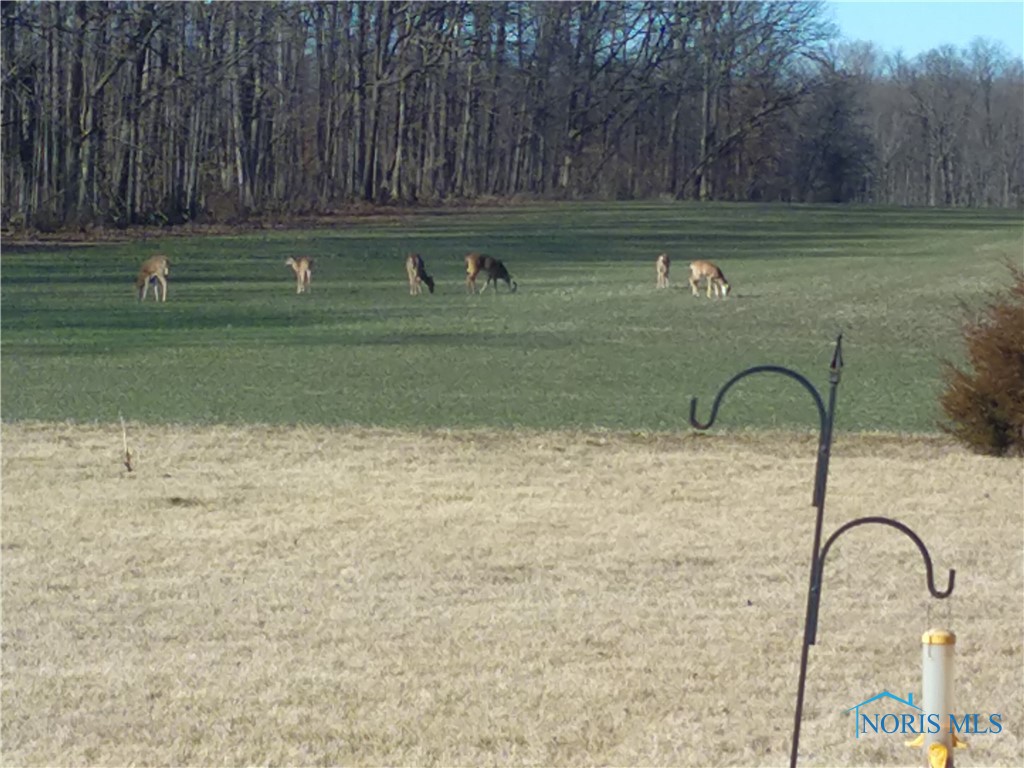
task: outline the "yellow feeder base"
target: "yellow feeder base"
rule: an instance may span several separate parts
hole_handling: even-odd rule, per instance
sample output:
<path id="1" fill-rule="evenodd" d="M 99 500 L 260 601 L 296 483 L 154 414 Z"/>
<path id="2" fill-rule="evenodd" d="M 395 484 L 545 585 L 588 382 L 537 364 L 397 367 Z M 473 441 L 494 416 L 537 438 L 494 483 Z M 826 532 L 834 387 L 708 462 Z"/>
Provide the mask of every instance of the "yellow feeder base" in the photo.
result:
<path id="1" fill-rule="evenodd" d="M 947 748 L 942 744 L 938 743 L 934 743 L 929 746 L 928 753 L 929 768 L 946 768 L 949 757 Z"/>

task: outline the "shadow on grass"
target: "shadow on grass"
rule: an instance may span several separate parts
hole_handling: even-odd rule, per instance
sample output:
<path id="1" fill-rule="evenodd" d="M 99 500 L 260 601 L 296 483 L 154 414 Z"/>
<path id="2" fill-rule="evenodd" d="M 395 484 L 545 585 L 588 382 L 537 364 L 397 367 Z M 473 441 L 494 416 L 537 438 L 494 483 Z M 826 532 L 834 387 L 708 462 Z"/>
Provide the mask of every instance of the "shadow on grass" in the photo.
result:
<path id="1" fill-rule="evenodd" d="M 169 349 L 183 350 L 190 349 L 264 349 L 290 347 L 300 352 L 309 348 L 362 348 L 373 347 L 453 349 L 470 348 L 538 351 L 579 347 L 578 341 L 570 335 L 553 332 L 502 333 L 477 331 L 429 333 L 425 332 L 337 333 L 282 329 L 270 334 L 232 339 L 229 330 L 223 334 L 202 334 L 184 339 L 176 338 L 165 346 Z M 6 365 L 14 364 L 13 359 L 23 357 L 42 358 L 65 357 L 103 357 L 130 354 L 153 349 L 157 341 L 142 334 L 100 340 L 64 341 L 20 343 L 4 343 L 3 356 Z"/>

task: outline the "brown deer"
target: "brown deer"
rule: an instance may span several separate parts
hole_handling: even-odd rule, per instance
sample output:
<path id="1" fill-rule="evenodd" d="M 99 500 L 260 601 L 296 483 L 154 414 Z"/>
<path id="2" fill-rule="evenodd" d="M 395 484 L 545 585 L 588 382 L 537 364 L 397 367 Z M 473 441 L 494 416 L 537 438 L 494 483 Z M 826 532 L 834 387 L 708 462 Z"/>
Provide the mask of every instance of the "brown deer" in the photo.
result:
<path id="1" fill-rule="evenodd" d="M 465 256 L 464 259 L 466 266 L 466 284 L 467 292 L 475 294 L 477 292 L 476 285 L 476 279 L 482 268 L 482 262 L 485 257 L 481 254 L 474 252 Z"/>
<path id="2" fill-rule="evenodd" d="M 668 288 L 669 284 L 670 258 L 667 253 L 661 253 L 656 260 L 656 288 Z"/>
<path id="3" fill-rule="evenodd" d="M 285 265 L 290 267 L 296 276 L 297 284 L 296 294 L 300 294 L 310 292 L 311 275 L 313 263 L 313 259 L 306 257 L 302 257 L 294 258 L 290 257 L 285 261 Z"/>
<path id="4" fill-rule="evenodd" d="M 154 255 L 143 262 L 135 282 L 139 302 L 146 298 L 150 285 L 154 284 L 154 299 L 165 303 L 167 295 L 167 276 L 169 272 L 169 261 L 164 255 Z"/>
<path id="5" fill-rule="evenodd" d="M 433 278 L 426 273 L 424 261 L 419 254 L 413 253 L 407 256 L 405 261 L 410 290 L 410 295 L 419 295 L 422 291 L 422 283 L 426 284 L 430 293 L 434 292 L 435 284 Z"/>
<path id="6" fill-rule="evenodd" d="M 507 269 L 502 261 L 489 256 L 483 256 L 481 264 L 481 270 L 487 273 L 487 279 L 484 286 L 481 290 L 481 294 L 486 290 L 489 285 L 494 284 L 494 293 L 497 293 L 497 286 L 499 280 L 505 281 L 510 293 L 516 292 L 518 285 L 511 277 Z"/>
<path id="7" fill-rule="evenodd" d="M 516 292 L 518 285 L 511 277 L 503 262 L 493 257 L 474 252 L 464 257 L 467 273 L 466 283 L 468 292 L 476 294 L 476 278 L 482 272 L 486 273 L 487 279 L 481 293 L 493 282 L 497 292 L 497 283 L 500 279 L 506 283 L 511 293 Z"/>
<path id="8" fill-rule="evenodd" d="M 689 282 L 694 296 L 699 296 L 698 285 L 703 278 L 707 280 L 707 297 L 711 298 L 713 292 L 716 297 L 726 298 L 729 294 L 731 287 L 720 268 L 711 262 L 703 260 L 691 262 Z"/>

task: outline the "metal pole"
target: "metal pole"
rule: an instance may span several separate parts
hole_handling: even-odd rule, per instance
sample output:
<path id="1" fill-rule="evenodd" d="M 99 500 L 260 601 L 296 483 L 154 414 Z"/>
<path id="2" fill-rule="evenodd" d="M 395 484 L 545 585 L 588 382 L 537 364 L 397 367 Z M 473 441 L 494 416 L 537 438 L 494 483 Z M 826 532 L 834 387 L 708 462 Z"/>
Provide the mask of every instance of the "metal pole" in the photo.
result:
<path id="1" fill-rule="evenodd" d="M 823 523 L 824 507 L 838 385 L 841 377 L 842 360 L 841 345 L 842 334 L 836 339 L 836 346 L 830 369 L 830 392 L 828 408 L 822 423 L 816 468 L 814 498 L 813 502 L 816 508 L 815 528 L 810 566 L 809 588 L 805 618 L 805 629 L 801 653 L 790 763 L 791 768 L 796 768 L 810 646 L 815 643 L 820 591 L 816 589 Z"/>
<path id="2" fill-rule="evenodd" d="M 719 391 L 712 405 L 711 414 L 706 424 L 696 419 L 697 398 L 691 398 L 690 422 L 693 427 L 703 430 L 710 428 L 716 419 L 719 407 L 727 391 L 735 384 L 748 376 L 759 373 L 778 373 L 797 381 L 810 393 L 818 410 L 820 423 L 819 442 L 812 503 L 816 511 L 804 634 L 801 655 L 790 766 L 795 768 L 797 764 L 800 733 L 810 646 L 815 644 L 822 585 L 824 561 L 831 546 L 846 531 L 865 524 L 882 524 L 900 530 L 913 540 L 921 552 L 925 563 L 928 588 L 933 596 L 941 599 L 949 596 L 954 588 L 955 570 L 950 570 L 947 590 L 941 592 L 935 587 L 931 559 L 926 547 L 917 535 L 905 525 L 889 518 L 879 517 L 862 518 L 848 522 L 835 531 L 822 546 L 823 517 L 838 387 L 843 366 L 842 351 L 842 334 L 838 335 L 830 368 L 830 390 L 827 410 L 817 389 L 803 376 L 789 369 L 770 365 L 756 366 L 742 371 L 727 382 Z"/>

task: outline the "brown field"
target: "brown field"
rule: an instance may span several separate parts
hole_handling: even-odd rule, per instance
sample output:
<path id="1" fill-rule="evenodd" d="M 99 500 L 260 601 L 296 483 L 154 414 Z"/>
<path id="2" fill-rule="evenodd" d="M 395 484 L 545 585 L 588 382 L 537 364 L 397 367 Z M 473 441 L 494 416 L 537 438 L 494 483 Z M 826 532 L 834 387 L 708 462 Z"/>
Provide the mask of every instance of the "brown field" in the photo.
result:
<path id="1" fill-rule="evenodd" d="M 404 432 L 361 429 L 128 427 L 138 466 L 130 476 L 121 465 L 121 426 L 3 424 L 2 614 L 2 761 L 4 765 L 782 765 L 788 762 L 813 525 L 814 437 L 795 435 L 670 436 L 593 433 Z M 973 736 L 958 766 L 1024 765 L 1022 522 L 1022 463 L 973 456 L 941 438 L 841 435 L 833 451 L 825 534 L 855 516 L 889 514 L 916 529 L 931 550 L 942 586 L 949 566 L 957 568 L 957 587 L 950 601 L 929 598 L 919 552 L 902 534 L 875 526 L 852 531 L 833 548 L 826 571 L 818 643 L 811 652 L 800 760 L 802 765 L 918 765 L 921 760 L 896 736 L 855 737 L 851 706 L 883 690 L 920 697 L 920 634 L 931 625 L 949 625 L 958 635 L 956 690 L 959 710 L 1003 713 L 1003 733 Z"/>

